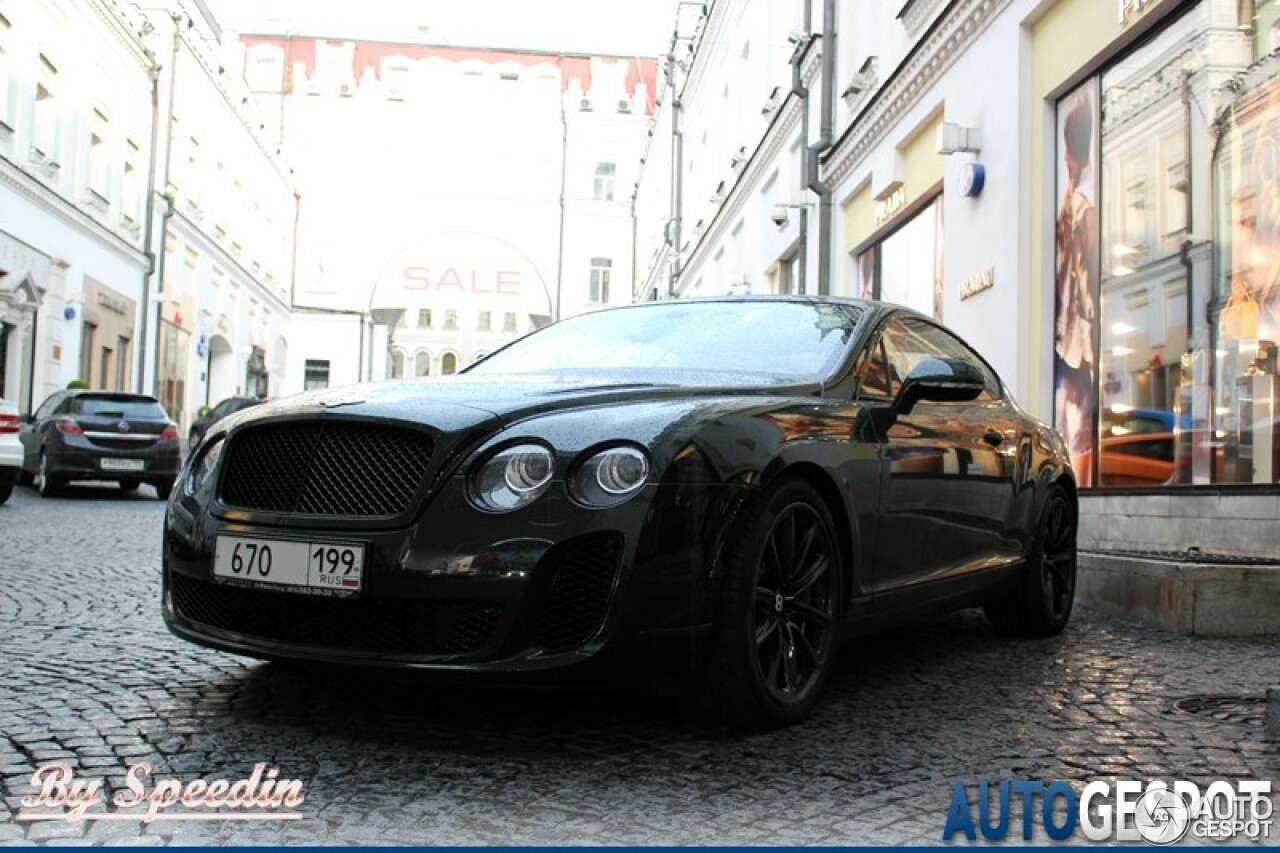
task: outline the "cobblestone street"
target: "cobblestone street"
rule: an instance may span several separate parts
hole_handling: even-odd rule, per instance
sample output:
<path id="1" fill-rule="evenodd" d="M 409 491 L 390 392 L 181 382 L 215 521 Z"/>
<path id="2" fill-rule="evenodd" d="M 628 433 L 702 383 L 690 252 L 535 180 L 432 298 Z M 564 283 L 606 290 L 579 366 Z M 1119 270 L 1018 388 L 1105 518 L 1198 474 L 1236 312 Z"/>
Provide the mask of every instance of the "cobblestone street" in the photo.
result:
<path id="1" fill-rule="evenodd" d="M 565 844 L 569 843 L 760 844 L 940 843 L 954 783 L 1009 779 L 1185 778 L 1202 783 L 1219 778 L 1280 779 L 1280 744 L 1264 739 L 1261 698 L 1280 681 L 1280 640 L 1199 640 L 1169 635 L 1080 612 L 1061 639 L 1022 642 L 996 636 L 978 613 L 967 613 L 850 644 L 814 721 L 789 730 L 749 736 L 727 735 L 691 724 L 672 700 L 629 695 L 442 689 L 412 679 L 300 672 L 197 648 L 167 634 L 158 603 L 161 504 L 146 487 L 130 497 L 105 488 L 73 487 L 65 498 L 48 501 L 21 487 L 0 511 L 0 623 L 0 780 L 4 784 L 0 842 L 121 843 Z M 120 787 L 128 766 L 143 761 L 180 780 L 246 777 L 257 761 L 305 784 L 304 820 L 289 822 L 18 821 L 19 802 L 37 765 L 54 760 L 72 763 L 80 776 Z M 1194 713 L 1174 703 L 1203 695 L 1238 697 L 1234 713 Z"/>

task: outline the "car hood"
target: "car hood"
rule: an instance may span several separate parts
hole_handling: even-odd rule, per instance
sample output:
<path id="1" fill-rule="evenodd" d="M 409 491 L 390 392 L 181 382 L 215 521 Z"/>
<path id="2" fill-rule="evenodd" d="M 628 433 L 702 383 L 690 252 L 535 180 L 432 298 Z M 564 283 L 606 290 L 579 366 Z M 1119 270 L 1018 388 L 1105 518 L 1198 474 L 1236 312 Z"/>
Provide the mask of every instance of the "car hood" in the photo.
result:
<path id="1" fill-rule="evenodd" d="M 460 375 L 371 383 L 308 392 L 260 405 L 223 420 L 230 427 L 245 422 L 277 417 L 314 416 L 329 412 L 350 416 L 426 423 L 444 431 L 468 429 L 490 421 L 508 423 L 545 412 L 619 402 L 732 395 L 811 396 L 821 393 L 821 382 L 707 371 L 648 371 L 629 373 L 586 371 L 555 374 Z"/>

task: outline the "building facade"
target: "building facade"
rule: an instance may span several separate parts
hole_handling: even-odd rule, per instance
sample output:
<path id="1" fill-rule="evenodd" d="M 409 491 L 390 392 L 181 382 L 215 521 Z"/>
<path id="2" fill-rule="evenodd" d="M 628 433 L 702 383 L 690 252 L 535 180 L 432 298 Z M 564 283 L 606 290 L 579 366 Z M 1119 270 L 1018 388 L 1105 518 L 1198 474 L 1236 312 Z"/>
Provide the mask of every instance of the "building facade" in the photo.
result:
<path id="1" fill-rule="evenodd" d="M 247 91 L 217 61 L 217 25 L 199 1 L 138 5 L 110 0 L 5 0 L 0 5 L 0 336 L 0 394 L 31 412 L 47 394 L 77 380 L 92 388 L 152 392 L 184 428 L 200 409 L 234 393 L 266 394 L 284 386 L 293 229 L 298 201 L 279 153 L 267 145 Z"/>
<path id="2" fill-rule="evenodd" d="M 363 379 L 451 374 L 531 329 L 560 317 L 631 300 L 633 228 L 631 200 L 652 99 L 655 61 L 251 34 L 239 39 L 237 60 L 259 104 L 277 120 L 269 131 L 295 154 L 303 195 L 297 258 L 297 306 L 317 313 L 299 323 L 290 372 L 306 375 L 309 388 Z"/>
<path id="3" fill-rule="evenodd" d="M 77 379 L 102 388 L 133 389 L 137 381 L 140 310 L 148 268 L 145 237 L 147 172 L 151 147 L 151 62 L 141 44 L 144 19 L 124 4 L 7 0 L 0 4 L 0 395 L 29 412 L 51 392 Z"/>
<path id="4" fill-rule="evenodd" d="M 1023 406 L 1059 427 L 1071 447 L 1083 496 L 1082 541 L 1087 547 L 1266 555 L 1280 551 L 1275 525 L 1280 480 L 1275 269 L 1280 262 L 1272 189 L 1279 35 L 1271 0 L 1138 3 L 1089 0 L 909 0 L 899 2 L 716 0 L 677 19 L 655 124 L 673 140 L 647 159 L 641 182 L 638 290 L 645 296 L 794 291 L 876 297 L 907 305 L 955 327 L 993 363 Z M 721 107 L 735 97 L 726 64 L 763 65 L 737 74 L 765 111 Z M 776 51 L 758 51 L 751 22 L 769 21 L 760 31 Z"/>

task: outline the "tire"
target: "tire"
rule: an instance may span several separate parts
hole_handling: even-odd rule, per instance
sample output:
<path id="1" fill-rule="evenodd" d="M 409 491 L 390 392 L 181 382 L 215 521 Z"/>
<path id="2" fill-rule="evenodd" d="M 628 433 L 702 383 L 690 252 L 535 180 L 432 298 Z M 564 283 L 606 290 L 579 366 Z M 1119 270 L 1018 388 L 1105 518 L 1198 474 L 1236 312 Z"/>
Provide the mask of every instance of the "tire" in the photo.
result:
<path id="1" fill-rule="evenodd" d="M 19 472 L 17 478 L 19 484 L 25 486 L 32 486 L 34 483 L 34 474 L 26 471 L 25 469 L 19 468 Z"/>
<path id="2" fill-rule="evenodd" d="M 134 492 L 139 486 L 141 481 L 125 479 L 127 480 L 120 480 L 117 484 L 121 492 Z"/>
<path id="3" fill-rule="evenodd" d="M 1048 637 L 1060 634 L 1068 623 L 1073 605 L 1077 571 L 1077 553 L 1076 540 L 1078 513 L 1076 504 L 1063 486 L 1055 484 L 1049 488 L 1037 525 L 1031 553 L 1017 586 L 1001 600 L 988 604 L 984 609 L 989 621 L 998 632 L 1023 636 Z"/>
<path id="4" fill-rule="evenodd" d="M 42 451 L 39 458 L 39 477 L 37 487 L 40 495 L 45 498 L 58 496 L 66 485 L 66 480 L 50 473 L 48 456 Z"/>
<path id="5" fill-rule="evenodd" d="M 819 699 L 836 651 L 843 581 L 836 528 L 820 493 L 802 480 L 787 479 L 769 488 L 746 513 L 725 561 L 709 644 L 688 695 L 695 712 L 712 724 L 749 729 L 771 728 L 799 723 L 811 714 Z"/>
<path id="6" fill-rule="evenodd" d="M 157 494 L 157 498 L 161 500 L 168 500 L 176 481 L 170 479 L 169 480 L 155 481 L 151 483 Z"/>
<path id="7" fill-rule="evenodd" d="M 5 503 L 11 495 L 19 476 L 19 469 L 16 467 L 5 467 L 0 469 L 0 504 Z"/>

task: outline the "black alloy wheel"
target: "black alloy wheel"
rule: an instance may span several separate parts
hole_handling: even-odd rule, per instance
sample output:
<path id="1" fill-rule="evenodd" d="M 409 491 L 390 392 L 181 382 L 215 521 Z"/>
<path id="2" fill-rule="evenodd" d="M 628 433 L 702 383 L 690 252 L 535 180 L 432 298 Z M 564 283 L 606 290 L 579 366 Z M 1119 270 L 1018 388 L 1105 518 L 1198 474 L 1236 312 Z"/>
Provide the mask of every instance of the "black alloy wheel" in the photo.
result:
<path id="1" fill-rule="evenodd" d="M 820 494 L 805 481 L 787 480 L 770 489 L 747 515 L 739 542 L 725 561 L 720 610 L 708 654 L 694 692 L 698 709 L 714 722 L 745 728 L 773 727 L 799 722 L 815 708 L 835 654 L 842 586 L 840 553 L 831 516 Z"/>
<path id="2" fill-rule="evenodd" d="M 988 619 L 998 631 L 1029 636 L 1053 636 L 1061 633 L 1069 620 L 1073 606 L 1077 574 L 1077 507 L 1063 486 L 1052 485 L 1046 496 L 1030 557 L 1017 587 L 1003 600 L 990 604 L 985 608 Z"/>

